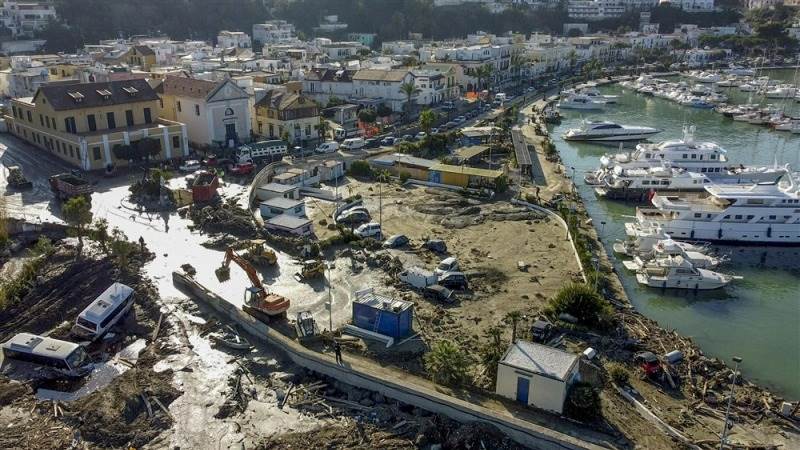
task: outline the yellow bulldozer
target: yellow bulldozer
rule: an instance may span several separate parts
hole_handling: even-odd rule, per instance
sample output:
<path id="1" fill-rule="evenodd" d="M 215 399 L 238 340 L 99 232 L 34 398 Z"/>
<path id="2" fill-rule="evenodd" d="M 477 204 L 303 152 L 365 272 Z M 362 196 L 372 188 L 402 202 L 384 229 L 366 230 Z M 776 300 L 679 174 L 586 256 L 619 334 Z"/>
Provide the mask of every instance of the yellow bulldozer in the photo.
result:
<path id="1" fill-rule="evenodd" d="M 277 257 L 276 253 L 265 245 L 265 240 L 254 240 L 246 241 L 241 248 L 242 252 L 242 257 L 248 261 L 253 265 L 257 267 L 262 267 L 275 265 L 277 262 Z"/>

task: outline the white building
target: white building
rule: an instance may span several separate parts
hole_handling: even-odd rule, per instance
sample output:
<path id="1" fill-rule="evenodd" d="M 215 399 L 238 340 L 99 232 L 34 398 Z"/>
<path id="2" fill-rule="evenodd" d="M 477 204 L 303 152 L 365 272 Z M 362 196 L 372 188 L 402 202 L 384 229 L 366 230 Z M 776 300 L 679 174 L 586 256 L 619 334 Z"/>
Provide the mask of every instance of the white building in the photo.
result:
<path id="1" fill-rule="evenodd" d="M 32 97 L 40 86 L 49 81 L 49 72 L 47 67 L 40 62 L 32 60 L 31 56 L 12 56 L 10 67 L 0 71 L 0 96 L 12 98 L 28 97 Z"/>
<path id="2" fill-rule="evenodd" d="M 231 79 L 215 82 L 192 78 L 176 76 L 168 76 L 156 88 L 162 103 L 160 117 L 186 124 L 189 141 L 200 144 L 210 144 L 215 143 L 223 145 L 237 144 L 242 141 L 249 141 L 252 133 L 251 111 L 248 93 Z"/>
<path id="3" fill-rule="evenodd" d="M 369 48 L 358 42 L 350 42 L 344 41 L 342 42 L 333 42 L 319 46 L 322 53 L 332 60 L 342 60 L 356 58 L 359 56 L 359 51 Z"/>
<path id="4" fill-rule="evenodd" d="M 660 0 L 659 4 L 670 4 L 683 10 L 689 12 L 708 12 L 714 10 L 714 0 Z M 757 0 L 762 1 L 764 0 Z"/>
<path id="5" fill-rule="evenodd" d="M 22 36 L 32 36 L 35 32 L 44 28 L 51 19 L 53 20 L 57 19 L 57 15 L 55 7 L 51 2 L 30 0 L 26 1 L 9 0 L 5 0 L 0 7 L 0 20 L 4 26 L 10 30 L 13 37 Z"/>
<path id="6" fill-rule="evenodd" d="M 461 86 L 463 91 L 472 91 L 478 79 L 473 75 L 477 69 L 488 64 L 492 69 L 490 80 L 483 80 L 491 86 L 501 85 L 510 80 L 511 57 L 513 48 L 513 44 L 500 44 L 486 43 L 488 44 L 462 45 L 437 47 L 427 46 L 420 49 L 420 61 L 425 63 L 432 62 L 447 62 L 459 64 L 464 68 L 464 78 L 465 86 Z M 485 40 L 491 40 L 491 36 L 486 35 Z"/>
<path id="7" fill-rule="evenodd" d="M 287 214 L 296 217 L 304 217 L 306 216 L 304 199 L 295 199 L 280 197 L 274 197 L 261 202 L 259 207 L 261 216 L 265 218 L 272 218 L 283 214 Z"/>
<path id="8" fill-rule="evenodd" d="M 496 390 L 497 394 L 537 408 L 562 413 L 569 386 L 579 378 L 579 356 L 548 346 L 522 341 L 516 341 L 508 350 L 498 365 L 497 374 Z"/>
<path id="9" fill-rule="evenodd" d="M 237 31 L 220 31 L 217 37 L 217 46 L 223 48 L 251 48 L 252 44 L 250 36 L 243 32 Z"/>
<path id="10" fill-rule="evenodd" d="M 626 5 L 620 0 L 570 0 L 567 6 L 568 16 L 572 19 L 576 19 L 590 21 L 601 20 L 609 18 L 621 17 L 627 10 Z"/>
<path id="11" fill-rule="evenodd" d="M 284 20 L 272 20 L 264 23 L 254 24 L 252 36 L 253 41 L 266 45 L 267 44 L 292 43 L 297 41 L 296 33 L 294 25 L 289 23 Z"/>
<path id="12" fill-rule="evenodd" d="M 374 100 L 389 107 L 394 111 L 398 112 L 403 111 L 407 100 L 406 95 L 400 90 L 400 86 L 406 83 L 414 83 L 414 75 L 408 70 L 360 70 L 352 76 L 353 93 L 349 97 L 357 103 L 364 100 Z M 418 102 L 419 94 L 414 94 L 411 99 L 412 103 Z"/>

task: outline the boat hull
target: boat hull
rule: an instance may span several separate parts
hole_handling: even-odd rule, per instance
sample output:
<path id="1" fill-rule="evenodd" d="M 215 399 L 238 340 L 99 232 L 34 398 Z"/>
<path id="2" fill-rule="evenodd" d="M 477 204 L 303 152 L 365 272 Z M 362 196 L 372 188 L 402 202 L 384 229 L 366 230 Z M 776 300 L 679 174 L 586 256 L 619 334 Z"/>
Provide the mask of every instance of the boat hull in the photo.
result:
<path id="1" fill-rule="evenodd" d="M 636 277 L 638 282 L 649 287 L 667 289 L 700 290 L 713 290 L 721 288 L 729 283 L 722 281 L 696 280 L 685 280 L 648 276 L 647 274 L 637 273 Z"/>
<path id="2" fill-rule="evenodd" d="M 651 132 L 646 132 L 622 135 L 579 135 L 571 136 L 565 135 L 564 139 L 568 141 L 586 141 L 609 142 L 636 141 L 644 140 L 660 132 L 658 131 Z"/>
<path id="3" fill-rule="evenodd" d="M 735 223 L 705 222 L 696 222 L 681 220 L 659 222 L 663 230 L 675 240 L 707 241 L 723 243 L 797 246 L 800 245 L 800 227 L 796 224 L 765 224 Z"/>

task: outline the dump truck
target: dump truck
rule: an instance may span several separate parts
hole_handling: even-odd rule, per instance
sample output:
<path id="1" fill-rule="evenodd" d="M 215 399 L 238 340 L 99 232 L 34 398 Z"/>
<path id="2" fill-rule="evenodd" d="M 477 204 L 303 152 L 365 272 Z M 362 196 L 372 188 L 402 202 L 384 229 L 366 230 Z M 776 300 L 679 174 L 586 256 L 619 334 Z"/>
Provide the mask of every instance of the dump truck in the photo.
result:
<path id="1" fill-rule="evenodd" d="M 9 174 L 7 178 L 7 182 L 8 186 L 12 188 L 17 189 L 32 188 L 32 182 L 25 178 L 20 167 L 18 166 L 9 166 L 8 169 Z"/>
<path id="2" fill-rule="evenodd" d="M 83 178 L 76 173 L 62 173 L 50 177 L 49 181 L 51 189 L 57 198 L 64 201 L 79 196 L 85 196 L 90 201 L 93 188 L 89 181 Z"/>
<path id="3" fill-rule="evenodd" d="M 209 202 L 215 200 L 217 196 L 217 190 L 219 186 L 219 180 L 216 174 L 208 171 L 200 171 L 196 176 L 191 187 L 193 201 L 197 203 L 202 202 Z"/>

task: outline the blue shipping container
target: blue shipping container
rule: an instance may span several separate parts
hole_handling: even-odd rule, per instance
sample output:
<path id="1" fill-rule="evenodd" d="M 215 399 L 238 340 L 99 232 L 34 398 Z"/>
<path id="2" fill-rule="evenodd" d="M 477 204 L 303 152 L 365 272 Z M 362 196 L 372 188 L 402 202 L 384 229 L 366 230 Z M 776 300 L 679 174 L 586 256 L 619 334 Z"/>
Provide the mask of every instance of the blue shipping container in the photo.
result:
<path id="1" fill-rule="evenodd" d="M 356 296 L 353 305 L 353 322 L 356 327 L 395 338 L 401 338 L 410 335 L 412 330 L 413 310 L 413 304 L 402 300 L 395 300 L 368 292 Z"/>

